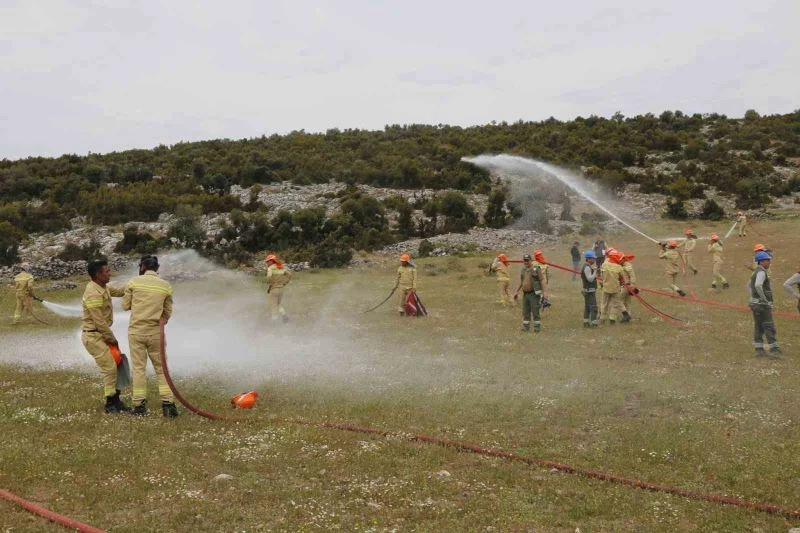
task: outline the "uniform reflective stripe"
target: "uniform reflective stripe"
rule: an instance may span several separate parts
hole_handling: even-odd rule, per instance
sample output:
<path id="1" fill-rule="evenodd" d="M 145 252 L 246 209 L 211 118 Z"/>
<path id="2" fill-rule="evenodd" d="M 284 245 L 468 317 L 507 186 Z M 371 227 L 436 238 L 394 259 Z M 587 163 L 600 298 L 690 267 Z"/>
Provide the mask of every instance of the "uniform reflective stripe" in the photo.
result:
<path id="1" fill-rule="evenodd" d="M 145 284 L 136 282 L 131 282 L 130 287 L 136 289 L 141 289 L 148 292 L 157 292 L 162 293 L 168 295 L 172 295 L 172 290 L 169 288 L 161 286 Z"/>
<path id="2" fill-rule="evenodd" d="M 92 297 L 90 298 L 85 298 L 83 301 L 83 305 L 87 308 L 93 308 L 102 307 L 104 302 L 103 297 Z"/>

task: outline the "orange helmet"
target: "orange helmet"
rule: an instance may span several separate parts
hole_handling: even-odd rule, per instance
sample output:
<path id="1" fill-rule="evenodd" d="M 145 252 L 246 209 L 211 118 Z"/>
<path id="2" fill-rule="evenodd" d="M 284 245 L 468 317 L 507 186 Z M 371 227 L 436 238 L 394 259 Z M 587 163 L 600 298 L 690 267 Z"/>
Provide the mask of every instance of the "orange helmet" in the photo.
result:
<path id="1" fill-rule="evenodd" d="M 625 254 L 617 250 L 611 250 L 613 251 L 609 254 L 607 251 L 606 256 L 611 263 L 618 264 L 623 260 L 624 260 Z"/>
<path id="2" fill-rule="evenodd" d="M 624 255 L 624 261 L 627 262 L 631 262 L 635 257 L 635 255 L 633 254 L 628 254 Z"/>
<path id="3" fill-rule="evenodd" d="M 543 254 L 542 250 L 539 249 L 535 250 L 533 255 L 535 260 L 538 262 L 542 263 L 546 262 L 545 258 Z"/>
<path id="4" fill-rule="evenodd" d="M 400 256 L 400 261 L 403 262 L 409 262 L 410 260 L 410 255 L 406 253 L 405 253 Z"/>
<path id="5" fill-rule="evenodd" d="M 618 251 L 615 249 L 616 248 L 610 247 L 605 250 L 605 256 L 608 257 L 614 254 Z"/>
<path id="6" fill-rule="evenodd" d="M 716 234 L 711 234 L 710 239 L 710 240 L 714 241 L 718 241 L 719 240 L 719 236 Z"/>
<path id="7" fill-rule="evenodd" d="M 271 262 L 269 261 L 277 262 L 277 256 L 273 254 L 266 255 L 265 262 Z"/>
<path id="8" fill-rule="evenodd" d="M 765 245 L 760 243 L 754 245 L 754 252 L 761 251 L 765 251 L 766 249 Z"/>
<path id="9" fill-rule="evenodd" d="M 675 240 L 669 240 L 668 242 L 667 240 L 667 245 L 672 248 L 676 248 L 678 246 L 678 242 Z"/>
<path id="10" fill-rule="evenodd" d="M 684 232 L 684 234 L 688 236 L 693 234 L 694 233 L 692 229 L 690 228 L 686 228 Z"/>
<path id="11" fill-rule="evenodd" d="M 235 395 L 231 399 L 231 404 L 233 408 L 239 408 L 250 409 L 255 405 L 258 395 L 256 391 L 247 392 Z"/>
<path id="12" fill-rule="evenodd" d="M 497 256 L 497 258 L 498 260 L 504 263 L 508 262 L 508 257 L 503 253 L 502 253 Z"/>

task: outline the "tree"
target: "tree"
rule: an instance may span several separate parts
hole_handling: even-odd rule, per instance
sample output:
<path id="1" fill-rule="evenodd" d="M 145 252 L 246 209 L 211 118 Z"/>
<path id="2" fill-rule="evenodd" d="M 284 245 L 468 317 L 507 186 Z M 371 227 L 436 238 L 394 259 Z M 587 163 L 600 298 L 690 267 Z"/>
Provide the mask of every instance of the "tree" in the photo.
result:
<path id="1" fill-rule="evenodd" d="M 409 203 L 405 200 L 397 207 L 398 213 L 397 230 L 400 237 L 406 239 L 414 235 L 415 231 L 413 216 L 413 209 Z"/>
<path id="2" fill-rule="evenodd" d="M 505 226 L 508 213 L 506 209 L 506 194 L 503 188 L 499 187 L 492 190 L 488 197 L 487 209 L 484 218 L 485 225 L 491 228 L 501 228 Z"/>
<path id="3" fill-rule="evenodd" d="M 444 231 L 449 232 L 465 233 L 477 223 L 477 215 L 463 194 L 455 191 L 449 191 L 441 196 L 439 211 L 444 217 Z"/>
<path id="4" fill-rule="evenodd" d="M 10 223 L 6 221 L 0 221 L 0 265 L 7 266 L 12 265 L 19 261 L 18 250 L 22 237 L 22 233 Z"/>
<path id="5" fill-rule="evenodd" d="M 723 208 L 714 200 L 709 198 L 705 201 L 700 217 L 702 219 L 717 221 L 722 220 L 725 214 Z"/>
<path id="6" fill-rule="evenodd" d="M 570 199 L 569 194 L 565 192 L 563 196 L 562 209 L 559 220 L 566 221 L 573 221 L 575 220 L 571 213 L 571 203 Z"/>

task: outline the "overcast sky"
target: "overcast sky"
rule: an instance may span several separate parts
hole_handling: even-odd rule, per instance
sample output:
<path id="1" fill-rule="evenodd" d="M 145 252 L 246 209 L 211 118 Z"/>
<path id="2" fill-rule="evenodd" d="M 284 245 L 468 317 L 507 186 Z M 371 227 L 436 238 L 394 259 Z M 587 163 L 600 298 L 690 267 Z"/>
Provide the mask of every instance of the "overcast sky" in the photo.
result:
<path id="1" fill-rule="evenodd" d="M 142 1 L 0 0 L 0 158 L 111 151 L 214 138 L 243 138 L 295 130 L 322 131 L 333 127 L 380 129 L 386 124 L 414 123 L 471 125 L 499 121 L 566 119 L 593 114 L 608 116 L 619 110 L 626 116 L 669 109 L 740 116 L 751 107 L 763 114 L 784 113 L 800 108 L 800 0 L 724 0 L 486 1 L 263 1 Z"/>

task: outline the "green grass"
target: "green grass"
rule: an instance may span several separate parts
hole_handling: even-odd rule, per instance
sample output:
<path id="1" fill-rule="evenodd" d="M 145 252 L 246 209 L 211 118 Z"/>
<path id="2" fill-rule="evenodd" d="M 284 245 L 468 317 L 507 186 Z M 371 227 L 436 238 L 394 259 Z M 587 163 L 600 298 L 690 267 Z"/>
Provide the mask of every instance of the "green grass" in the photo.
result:
<path id="1" fill-rule="evenodd" d="M 641 306 L 633 306 L 634 324 L 590 331 L 581 329 L 582 297 L 567 273 L 552 272 L 553 307 L 545 312 L 543 334 L 521 334 L 519 311 L 496 305 L 496 282 L 483 274 L 484 257 L 420 259 L 420 292 L 432 315 L 424 320 L 399 318 L 390 303 L 369 315 L 360 313 L 388 293 L 394 270 L 393 258 L 368 270 L 302 273 L 288 291 L 286 305 L 309 336 L 328 334 L 317 325 L 331 312 L 317 305 L 346 289 L 353 303 L 339 312 L 331 327 L 351 341 L 365 366 L 351 380 L 314 371 L 292 376 L 264 376 L 256 386 L 263 395 L 256 410 L 238 413 L 247 422 L 225 424 L 185 415 L 174 421 L 103 416 L 99 411 L 99 376 L 64 370 L 41 370 L 0 364 L 0 486 L 90 524 L 115 531 L 391 531 L 698 531 L 784 531 L 800 521 L 625 487 L 419 443 L 275 422 L 277 416 L 346 422 L 466 441 L 652 482 L 800 508 L 800 379 L 796 319 L 777 319 L 778 335 L 787 357 L 783 362 L 752 358 L 750 314 L 648 297 L 653 304 L 692 323 L 683 330 L 652 319 Z M 800 239 L 796 220 L 757 224 L 754 229 L 776 237 L 731 238 L 726 244 L 726 270 L 732 289 L 709 295 L 710 265 L 702 240 L 697 249 L 701 274 L 692 280 L 697 295 L 742 305 L 752 243 L 765 241 L 777 252 L 773 275 L 779 309 L 794 309 L 779 286 L 794 270 Z M 655 246 L 625 233 L 610 243 L 634 254 L 641 286 L 665 286 Z M 201 407 L 226 412 L 227 389 L 210 376 L 194 380 L 178 377 L 180 389 Z M 47 523 L 0 502 L 0 526 L 17 531 L 47 531 Z M 223 287 L 192 283 L 176 288 L 176 310 L 183 290 L 204 290 L 211 299 L 225 294 Z M 551 261 L 568 265 L 568 244 L 544 252 Z M 684 226 L 661 224 L 646 229 L 659 236 L 678 235 Z M 11 342 L 19 332 L 3 322 L 1 343 Z M 695 227 L 699 234 L 728 229 L 721 224 Z M 232 481 L 213 481 L 220 472 L 232 475 Z M 66 320 L 54 327 L 67 329 L 76 323 Z M 6 290 L 0 304 L 10 303 Z"/>

